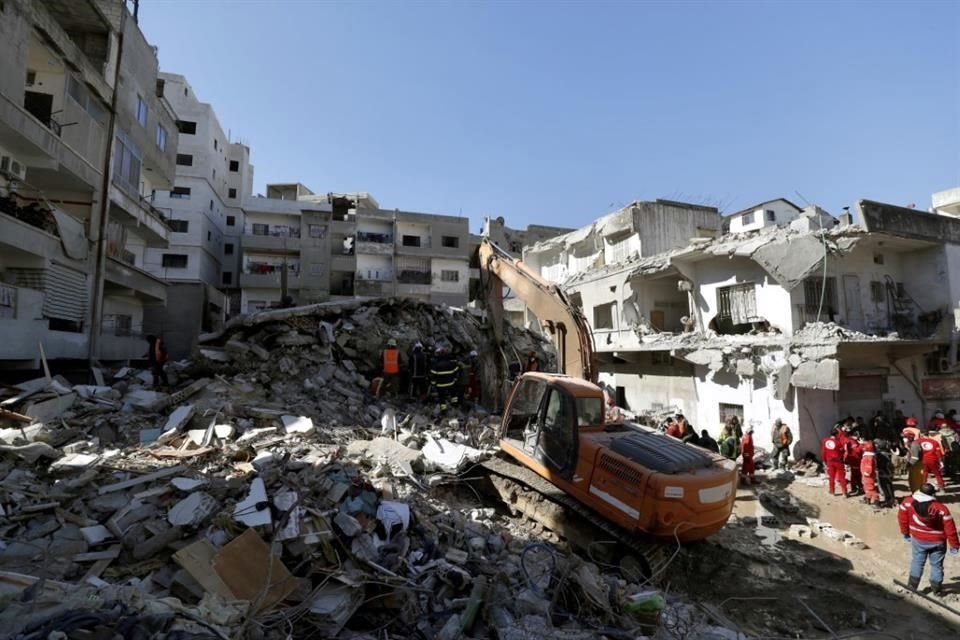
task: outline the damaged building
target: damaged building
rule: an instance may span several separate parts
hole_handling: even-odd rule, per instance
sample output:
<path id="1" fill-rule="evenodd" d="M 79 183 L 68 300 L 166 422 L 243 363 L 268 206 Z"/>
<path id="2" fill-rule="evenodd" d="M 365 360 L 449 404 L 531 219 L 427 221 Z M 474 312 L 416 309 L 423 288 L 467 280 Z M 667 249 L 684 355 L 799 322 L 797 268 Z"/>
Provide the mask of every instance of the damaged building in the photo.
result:
<path id="1" fill-rule="evenodd" d="M 560 282 L 591 324 L 604 383 L 614 388 L 621 404 L 639 413 L 683 412 L 696 426 L 713 432 L 732 415 L 756 427 L 758 445 L 770 447 L 770 423 L 780 417 L 797 433 L 797 454 L 815 450 L 839 416 L 873 416 L 876 410 L 928 418 L 935 408 L 960 407 L 955 330 L 960 281 L 960 220 L 867 200 L 857 203 L 857 225 L 848 213 L 837 219 L 816 207 L 803 208 L 779 198 L 721 218 L 718 211 L 670 202 L 636 203 L 573 233 L 524 249 L 524 260 L 549 279 Z"/>

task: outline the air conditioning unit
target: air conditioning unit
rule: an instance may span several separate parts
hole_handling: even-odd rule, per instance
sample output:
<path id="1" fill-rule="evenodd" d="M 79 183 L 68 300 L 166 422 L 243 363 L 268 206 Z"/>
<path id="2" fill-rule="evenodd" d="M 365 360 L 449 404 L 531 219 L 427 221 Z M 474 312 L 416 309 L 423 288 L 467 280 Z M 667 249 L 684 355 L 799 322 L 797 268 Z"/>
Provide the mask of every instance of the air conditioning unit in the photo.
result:
<path id="1" fill-rule="evenodd" d="M 22 163 L 11 156 L 0 156 L 0 173 L 9 179 L 13 180 L 14 179 L 22 181 L 26 180 L 26 167 Z"/>

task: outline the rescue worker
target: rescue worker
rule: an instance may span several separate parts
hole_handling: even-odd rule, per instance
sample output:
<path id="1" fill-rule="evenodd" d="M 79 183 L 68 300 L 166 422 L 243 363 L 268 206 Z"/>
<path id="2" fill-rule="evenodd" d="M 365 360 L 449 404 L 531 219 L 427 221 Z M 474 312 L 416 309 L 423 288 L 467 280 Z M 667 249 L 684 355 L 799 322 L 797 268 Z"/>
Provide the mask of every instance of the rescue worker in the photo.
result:
<path id="1" fill-rule="evenodd" d="M 849 469 L 849 473 L 850 495 L 856 495 L 862 494 L 864 490 L 860 468 L 862 459 L 863 449 L 860 440 L 848 432 L 847 436 L 845 458 L 844 462 Z"/>
<path id="2" fill-rule="evenodd" d="M 731 420 L 728 420 L 723 427 L 718 438 L 718 442 L 721 454 L 729 459 L 734 460 L 739 456 L 739 440 L 736 435 L 736 431 Z"/>
<path id="3" fill-rule="evenodd" d="M 665 433 L 669 436 L 680 439 L 681 435 L 681 428 L 679 422 L 674 418 L 669 418 L 666 427 Z"/>
<path id="4" fill-rule="evenodd" d="M 695 445 L 699 443 L 699 436 L 693 428 L 682 415 L 678 422 L 680 429 L 680 433 L 679 438 L 685 443 L 693 444 Z"/>
<path id="5" fill-rule="evenodd" d="M 418 341 L 414 345 L 409 358 L 410 384 L 410 394 L 415 398 L 423 400 L 427 393 L 429 385 L 428 376 L 429 372 L 427 355 L 423 347 L 422 343 Z"/>
<path id="6" fill-rule="evenodd" d="M 872 505 L 878 505 L 880 501 L 880 496 L 878 490 L 878 485 L 877 464 L 874 444 L 872 440 L 867 440 L 862 445 L 862 458 L 860 464 L 860 469 L 865 497 L 865 501 Z"/>
<path id="7" fill-rule="evenodd" d="M 524 372 L 535 372 L 541 370 L 541 366 L 540 361 L 535 351 L 531 351 L 528 356 L 527 360 L 524 367 Z"/>
<path id="8" fill-rule="evenodd" d="M 148 351 L 146 355 L 152 374 L 154 388 L 159 388 L 162 381 L 163 387 L 170 387 L 169 381 L 164 367 L 168 359 L 168 355 L 164 345 L 162 339 L 154 335 L 149 335 L 145 338 L 148 343 Z"/>
<path id="9" fill-rule="evenodd" d="M 908 484 L 911 492 L 918 491 L 923 483 L 923 461 L 922 463 L 923 452 L 913 432 L 909 428 L 904 428 L 904 436 L 902 440 L 907 453 L 908 473 Z"/>
<path id="10" fill-rule="evenodd" d="M 775 470 L 780 467 L 780 461 L 782 456 L 782 465 L 785 470 L 788 465 L 790 447 L 793 441 L 793 435 L 788 425 L 784 424 L 780 418 L 776 418 L 771 433 L 771 440 L 773 448 L 772 463 Z"/>
<path id="11" fill-rule="evenodd" d="M 464 378 L 463 382 L 464 390 L 464 400 L 475 403 L 480 401 L 480 396 L 479 356 L 477 350 L 472 350 L 469 354 L 467 360 L 464 365 Z"/>
<path id="12" fill-rule="evenodd" d="M 839 482 L 842 494 L 847 496 L 847 483 L 843 461 L 844 457 L 844 441 L 839 423 L 832 430 L 830 435 L 822 441 L 821 457 L 827 471 L 829 491 L 831 495 L 835 495 L 835 484 Z"/>
<path id="13" fill-rule="evenodd" d="M 924 483 L 920 490 L 903 500 L 898 511 L 898 523 L 904 539 L 910 542 L 912 547 L 912 558 L 908 583 L 909 588 L 914 591 L 918 589 L 926 561 L 930 560 L 930 584 L 934 595 L 942 595 L 943 571 L 943 564 L 948 545 L 950 553 L 955 555 L 960 553 L 960 539 L 958 539 L 957 527 L 949 510 L 944 504 L 935 499 L 936 489 L 932 484 Z"/>
<path id="14" fill-rule="evenodd" d="M 915 439 L 920 436 L 920 431 L 918 427 L 918 420 L 912 416 L 905 419 L 905 425 L 901 431 L 901 436 L 910 436 L 911 440 Z"/>
<path id="15" fill-rule="evenodd" d="M 960 463 L 960 436 L 957 431 L 957 427 L 948 414 L 949 423 L 945 426 L 941 428 L 939 433 L 941 445 L 943 450 L 943 471 L 946 476 L 952 476 L 957 474 Z"/>
<path id="16" fill-rule="evenodd" d="M 939 431 L 944 426 L 949 424 L 942 409 L 937 409 L 927 425 L 930 431 Z"/>
<path id="17" fill-rule="evenodd" d="M 440 404 L 440 410 L 446 410 L 448 402 L 456 403 L 458 395 L 457 391 L 460 375 L 460 368 L 458 363 L 452 358 L 442 346 L 438 346 L 435 351 L 435 356 L 430 367 L 430 379 L 432 387 L 436 390 Z"/>
<path id="18" fill-rule="evenodd" d="M 930 474 L 933 474 L 937 481 L 938 490 L 943 490 L 945 485 L 941 470 L 941 464 L 943 452 L 939 441 L 931 437 L 928 430 L 923 429 L 920 436 L 916 441 L 922 452 L 921 457 L 922 469 L 922 483 L 926 483 Z"/>
<path id="19" fill-rule="evenodd" d="M 892 507 L 896 506 L 895 499 L 895 491 L 893 483 L 894 468 L 890 456 L 890 444 L 885 441 L 875 441 L 874 444 L 878 483 L 882 499 L 882 505 L 886 507 Z"/>
<path id="20" fill-rule="evenodd" d="M 740 473 L 741 481 L 745 484 L 756 484 L 755 471 L 755 463 L 754 458 L 755 452 L 753 440 L 753 427 L 749 424 L 745 429 L 740 443 L 742 462 Z"/>
<path id="21" fill-rule="evenodd" d="M 720 453 L 720 448 L 716 440 L 711 437 L 706 429 L 701 430 L 698 446 L 699 446 L 705 449 L 716 453 Z"/>
<path id="22" fill-rule="evenodd" d="M 382 381 L 380 391 L 384 396 L 389 393 L 396 394 L 400 368 L 400 353 L 398 348 L 396 339 L 388 339 L 386 348 L 381 351 L 380 357 Z"/>

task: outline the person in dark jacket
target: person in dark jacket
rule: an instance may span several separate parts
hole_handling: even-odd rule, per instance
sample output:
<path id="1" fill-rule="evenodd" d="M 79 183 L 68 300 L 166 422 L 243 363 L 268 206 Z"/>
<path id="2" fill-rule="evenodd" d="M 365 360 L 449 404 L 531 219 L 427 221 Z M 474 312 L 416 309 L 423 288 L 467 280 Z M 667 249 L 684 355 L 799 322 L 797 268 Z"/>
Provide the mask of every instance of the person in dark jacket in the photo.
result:
<path id="1" fill-rule="evenodd" d="M 459 396 L 460 370 L 459 363 L 451 357 L 443 347 L 437 347 L 434 358 L 430 368 L 430 383 L 437 392 L 441 410 L 447 409 L 447 402 L 456 403 Z"/>
<path id="2" fill-rule="evenodd" d="M 720 447 L 716 440 L 711 437 L 706 429 L 702 429 L 698 444 L 701 447 L 705 449 L 716 453 L 720 453 Z"/>
<path id="3" fill-rule="evenodd" d="M 146 355 L 153 377 L 153 388 L 160 388 L 161 381 L 165 388 L 170 386 L 164 367 L 168 359 L 168 355 L 161 338 L 154 335 L 148 335 L 146 339 L 148 343 L 148 351 Z"/>
<path id="4" fill-rule="evenodd" d="M 409 360 L 410 382 L 410 394 L 415 398 L 422 399 L 426 396 L 429 385 L 429 367 L 428 358 L 421 342 L 416 342 L 410 354 Z"/>
<path id="5" fill-rule="evenodd" d="M 875 445 L 876 461 L 878 484 L 881 495 L 881 506 L 888 507 L 892 507 L 896 506 L 895 499 L 895 491 L 893 483 L 894 470 L 890 455 L 890 443 L 883 440 L 876 440 Z"/>

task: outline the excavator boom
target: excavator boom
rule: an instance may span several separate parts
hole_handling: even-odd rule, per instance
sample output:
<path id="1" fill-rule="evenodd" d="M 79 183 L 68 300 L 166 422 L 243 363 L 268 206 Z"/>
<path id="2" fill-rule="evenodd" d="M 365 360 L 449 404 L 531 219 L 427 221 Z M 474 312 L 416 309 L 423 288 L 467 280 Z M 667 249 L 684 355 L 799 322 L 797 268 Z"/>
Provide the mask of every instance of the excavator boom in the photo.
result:
<path id="1" fill-rule="evenodd" d="M 488 238 L 483 238 L 479 250 L 479 257 L 482 281 L 486 294 L 486 304 L 497 341 L 503 343 L 503 286 L 508 286 L 515 296 L 524 303 L 537 318 L 546 335 L 550 337 L 556 348 L 558 356 L 559 372 L 596 383 L 598 375 L 591 330 L 579 309 L 568 301 L 567 297 L 558 286 L 545 280 L 522 263 L 505 252 Z"/>

